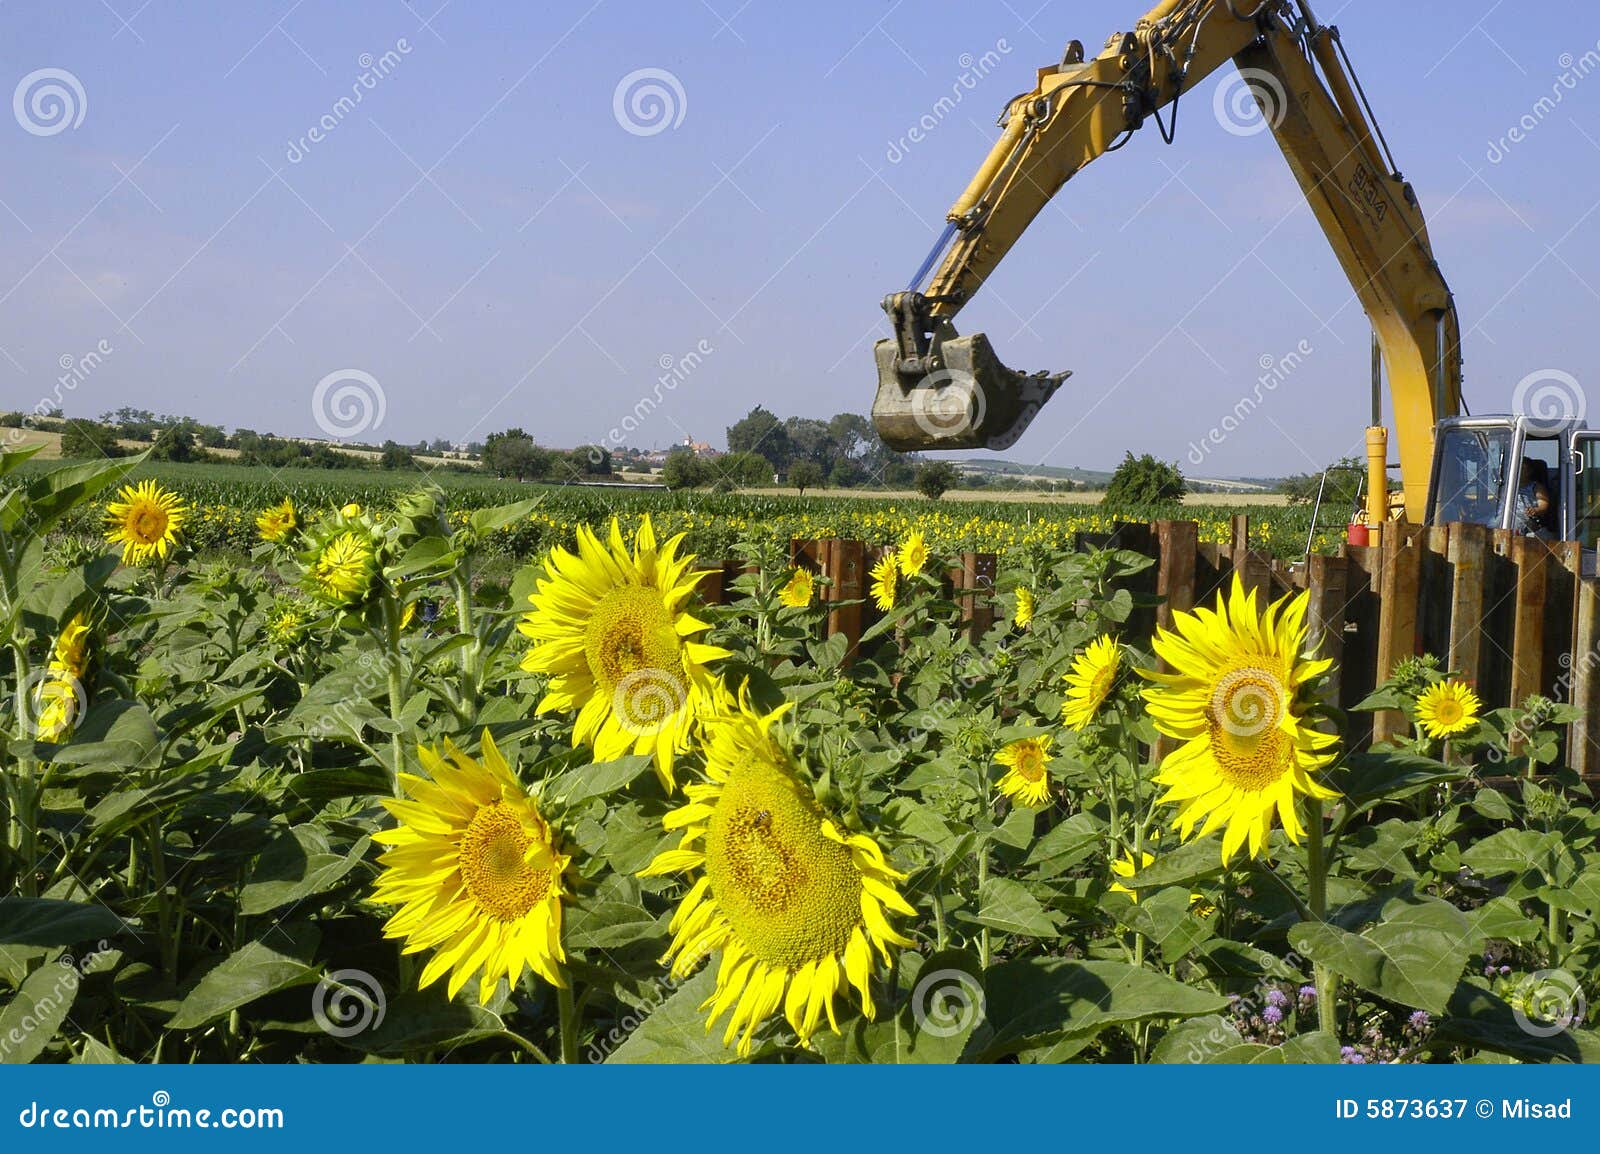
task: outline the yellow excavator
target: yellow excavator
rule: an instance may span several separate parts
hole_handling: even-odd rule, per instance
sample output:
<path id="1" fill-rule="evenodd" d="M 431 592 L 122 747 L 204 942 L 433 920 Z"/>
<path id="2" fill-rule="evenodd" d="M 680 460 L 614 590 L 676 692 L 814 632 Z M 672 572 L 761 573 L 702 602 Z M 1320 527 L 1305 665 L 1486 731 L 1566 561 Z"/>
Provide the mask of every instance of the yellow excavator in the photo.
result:
<path id="1" fill-rule="evenodd" d="M 1574 404 L 1530 416 L 1462 418 L 1461 332 L 1452 295 L 1435 259 L 1418 198 L 1395 164 L 1335 28 L 1319 23 L 1306 0 L 1163 0 L 1129 32 L 1115 34 L 1092 60 L 1074 40 L 1058 64 L 1038 70 L 1035 89 L 1009 101 L 1000 119 L 1001 136 L 948 213 L 946 229 L 905 290 L 884 298 L 894 336 L 874 345 L 879 381 L 872 414 L 879 435 L 895 450 L 1007 448 L 1017 440 L 1070 373 L 1019 374 L 1002 364 L 984 333 L 958 336 L 953 321 L 1052 198 L 1087 164 L 1123 145 L 1151 120 L 1169 144 L 1176 135 L 1178 115 L 1202 80 L 1232 62 L 1279 145 L 1370 321 L 1374 336 L 1372 420 L 1367 432 L 1368 483 L 1364 518 L 1374 544 L 1393 511 L 1417 524 L 1467 521 L 1508 528 L 1528 525 L 1517 499 L 1528 459 L 1548 480 L 1550 500 L 1539 535 L 1582 540 L 1593 551 L 1600 519 L 1600 455 Z M 1388 434 L 1382 422 L 1382 368 L 1388 368 L 1402 486 L 1391 498 L 1387 476 Z"/>

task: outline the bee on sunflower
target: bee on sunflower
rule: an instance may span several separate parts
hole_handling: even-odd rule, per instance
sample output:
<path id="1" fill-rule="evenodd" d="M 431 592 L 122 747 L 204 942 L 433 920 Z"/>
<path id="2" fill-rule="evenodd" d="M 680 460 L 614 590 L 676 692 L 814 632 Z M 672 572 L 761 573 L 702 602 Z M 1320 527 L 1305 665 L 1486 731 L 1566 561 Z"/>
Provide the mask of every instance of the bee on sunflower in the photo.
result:
<path id="1" fill-rule="evenodd" d="M 577 554 L 558 546 L 552 550 L 518 629 L 534 643 L 520 665 L 525 670 L 549 675 L 549 685 L 536 710 L 540 713 L 576 714 L 572 743 L 591 745 L 598 760 L 611 760 L 631 753 L 652 755 L 657 775 L 669 793 L 674 787 L 674 755 L 686 750 L 695 721 L 708 711 L 716 684 L 708 664 L 732 656 L 728 650 L 695 639 L 711 628 L 688 610 L 703 571 L 692 570 L 693 555 L 678 556 L 682 532 L 659 547 L 650 517 L 643 516 L 630 551 L 616 517 L 611 520 L 609 546 L 585 525 L 577 528 Z"/>
<path id="2" fill-rule="evenodd" d="M 871 995 L 874 950 L 889 965 L 895 948 L 914 944 L 891 926 L 887 915 L 915 916 L 898 887 L 905 880 L 870 834 L 847 832 L 822 808 L 776 728 L 789 706 L 761 714 L 742 695 L 736 704 L 705 722 L 706 781 L 686 786 L 687 804 L 665 816 L 664 828 L 684 831 L 678 847 L 662 852 L 641 875 L 698 874 L 669 924 L 673 939 L 666 956 L 673 978 L 684 979 L 713 952 L 720 952 L 716 988 L 701 1008 L 709 1011 L 706 1030 L 731 1011 L 723 1040 L 748 1056 L 756 1029 L 780 1009 L 804 1045 L 827 1018 L 831 1030 L 840 1033 L 833 1001 L 847 987 L 853 987 L 869 1020 L 877 1011 Z"/>
<path id="3" fill-rule="evenodd" d="M 1236 575 L 1230 591 L 1219 595 L 1216 608 L 1174 613 L 1173 629 L 1159 629 L 1153 648 L 1171 672 L 1140 671 L 1151 683 L 1142 694 L 1158 731 L 1183 743 L 1163 760 L 1155 780 L 1166 788 L 1158 801 L 1180 806 L 1174 824 L 1184 841 L 1223 829 L 1222 859 L 1228 863 L 1245 844 L 1252 859 L 1264 854 L 1275 812 L 1291 842 L 1298 843 L 1305 831 L 1296 812 L 1298 797 L 1327 801 L 1339 796 L 1313 776 L 1333 761 L 1337 737 L 1316 731 L 1307 720 L 1309 686 L 1334 664 L 1308 656 L 1307 594 L 1283 598 L 1261 611 Z"/>
<path id="4" fill-rule="evenodd" d="M 122 564 L 143 565 L 156 558 L 165 561 L 178 542 L 178 535 L 190 510 L 180 497 L 151 479 L 133 485 L 124 485 L 118 494 L 119 500 L 108 503 L 106 513 L 106 541 L 122 545 Z"/>

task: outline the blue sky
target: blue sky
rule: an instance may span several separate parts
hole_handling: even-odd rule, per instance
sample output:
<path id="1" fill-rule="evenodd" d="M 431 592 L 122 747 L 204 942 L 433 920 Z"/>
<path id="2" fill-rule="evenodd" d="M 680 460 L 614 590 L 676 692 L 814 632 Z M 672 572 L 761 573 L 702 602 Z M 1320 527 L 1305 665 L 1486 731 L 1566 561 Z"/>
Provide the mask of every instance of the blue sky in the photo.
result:
<path id="1" fill-rule="evenodd" d="M 874 383 L 869 344 L 886 330 L 877 300 L 904 283 L 993 137 L 995 114 L 1075 37 L 1093 48 L 1142 14 L 1138 2 L 737 1 L 521 3 L 175 3 L 170 0 L 9 0 L 0 7 L 0 90 L 47 68 L 70 73 L 68 126 L 28 106 L 0 125 L 0 407 L 29 408 L 58 389 L 63 365 L 110 348 L 63 396 L 72 416 L 130 404 L 231 425 L 318 436 L 317 384 L 352 369 L 383 391 L 383 421 L 362 437 L 473 439 L 517 423 L 554 446 L 604 439 L 646 394 L 662 398 L 626 440 L 650 448 L 691 436 L 720 444 L 724 427 L 759 402 L 782 415 L 866 411 Z M 962 331 L 986 330 L 1015 368 L 1072 368 L 1074 376 L 1008 457 L 1060 465 L 1109 466 L 1128 448 L 1182 461 L 1194 475 L 1266 475 L 1307 469 L 1358 449 L 1367 409 L 1367 325 L 1269 136 L 1234 137 L 1212 115 L 1213 77 L 1188 106 L 1170 148 L 1151 130 L 1071 183 L 963 315 Z M 1429 212 L 1433 241 L 1464 318 L 1469 400 L 1476 412 L 1509 408 L 1515 383 L 1540 369 L 1569 372 L 1592 391 L 1600 333 L 1600 72 L 1582 78 L 1496 161 L 1489 153 L 1600 39 L 1600 9 L 1574 0 L 1519 6 L 1504 0 L 1316 1 L 1319 17 L 1338 24 L 1400 162 Z M 1305 342 L 1313 352 L 1250 421 L 1192 467 L 1191 448 L 1254 386 L 1263 358 L 1280 358 Z M 669 124 L 633 123 L 619 82 L 642 69 L 668 73 Z M 919 144 L 893 147 L 974 66 L 986 74 Z M 662 390 L 662 366 L 695 353 L 693 369 Z"/>

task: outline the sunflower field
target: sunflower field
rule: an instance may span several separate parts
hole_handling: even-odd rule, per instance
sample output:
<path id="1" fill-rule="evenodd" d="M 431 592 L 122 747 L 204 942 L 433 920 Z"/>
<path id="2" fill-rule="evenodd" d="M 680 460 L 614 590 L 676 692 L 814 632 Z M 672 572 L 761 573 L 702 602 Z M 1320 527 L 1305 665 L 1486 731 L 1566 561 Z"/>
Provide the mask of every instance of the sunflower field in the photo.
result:
<path id="1" fill-rule="evenodd" d="M 946 551 L 977 545 L 960 522 L 885 520 L 869 595 L 882 615 L 853 654 L 826 632 L 818 575 L 789 566 L 787 542 L 756 510 L 705 535 L 691 510 L 611 516 L 602 494 L 582 513 L 548 511 L 539 494 L 495 505 L 435 487 L 390 496 L 261 493 L 229 524 L 229 556 L 212 556 L 205 502 L 115 461 L 38 470 L 0 455 L 0 723 L 8 744 L 0 778 L 0 1062 L 1181 1063 L 1576 1062 L 1600 1058 L 1587 996 L 1600 976 L 1600 815 L 1551 736 L 1563 706 L 1485 711 L 1469 688 L 1428 657 L 1405 662 L 1365 706 L 1405 712 L 1410 736 L 1377 750 L 1346 747 L 1302 598 L 1268 604 L 1236 585 L 1152 636 L 1135 627 L 1153 606 L 1126 586 L 1149 560 L 1124 551 L 1078 552 L 1044 535 L 1002 550 L 996 625 L 973 638 L 942 578 Z M 747 565 L 724 605 L 699 602 L 696 549 Z"/>
<path id="2" fill-rule="evenodd" d="M 1329 551 L 1344 537 L 1338 513 L 1325 507 L 1315 530 L 1310 507 L 1178 505 L 1110 510 L 1094 504 L 1033 504 L 982 497 L 978 492 L 951 494 L 937 503 L 910 496 L 900 499 L 811 493 L 801 496 L 759 490 L 731 493 L 700 491 L 667 492 L 643 486 L 601 487 L 526 485 L 473 473 L 437 472 L 429 477 L 448 494 L 451 519 L 462 525 L 471 511 L 526 499 L 536 502 L 530 514 L 489 534 L 478 545 L 488 559 L 513 563 L 535 559 L 552 545 L 574 546 L 577 527 L 620 515 L 630 526 L 648 512 L 661 533 L 685 532 L 687 544 L 703 558 L 730 558 L 739 539 L 762 528 L 779 541 L 844 537 L 882 545 L 920 528 L 932 546 L 950 554 L 968 550 L 1009 554 L 1070 548 L 1077 533 L 1106 534 L 1122 522 L 1172 518 L 1197 520 L 1201 541 L 1228 543 L 1234 513 L 1250 514 L 1252 546 L 1289 561 L 1302 559 L 1309 538 L 1318 550 Z M 255 519 L 262 505 L 287 497 L 305 509 L 355 502 L 384 513 L 420 479 L 416 473 L 344 472 L 299 468 L 276 470 L 236 465 L 147 463 L 134 469 L 135 480 L 152 479 L 183 499 L 190 510 L 186 540 L 201 556 L 247 555 L 258 539 Z M 74 511 L 60 527 L 60 534 L 98 541 L 103 505 L 91 504 Z"/>

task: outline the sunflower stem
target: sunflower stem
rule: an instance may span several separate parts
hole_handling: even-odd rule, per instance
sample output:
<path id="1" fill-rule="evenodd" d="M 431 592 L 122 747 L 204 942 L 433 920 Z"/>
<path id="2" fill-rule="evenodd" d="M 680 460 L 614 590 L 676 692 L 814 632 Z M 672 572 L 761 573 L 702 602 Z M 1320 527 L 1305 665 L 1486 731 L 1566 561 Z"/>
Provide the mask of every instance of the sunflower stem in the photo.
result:
<path id="1" fill-rule="evenodd" d="M 570 982 L 557 990 L 559 1015 L 560 1050 L 562 1064 L 578 1064 L 579 1060 L 578 1033 L 579 1023 L 573 989 Z"/>
<path id="2" fill-rule="evenodd" d="M 1324 844 L 1324 806 L 1317 798 L 1308 798 L 1308 904 L 1313 917 L 1320 922 L 1326 922 L 1327 898 L 1327 862 Z M 1337 977 L 1325 964 L 1319 962 L 1314 964 L 1314 983 L 1317 995 L 1319 1029 L 1333 1037 L 1338 1038 L 1337 1005 Z"/>
<path id="3" fill-rule="evenodd" d="M 384 596 L 383 602 L 388 690 L 391 720 L 395 723 L 395 730 L 391 736 L 391 751 L 392 763 L 390 769 L 391 793 L 397 797 L 401 796 L 399 779 L 404 763 L 404 750 L 400 725 L 404 704 L 404 692 L 400 643 L 401 609 L 393 596 Z"/>

